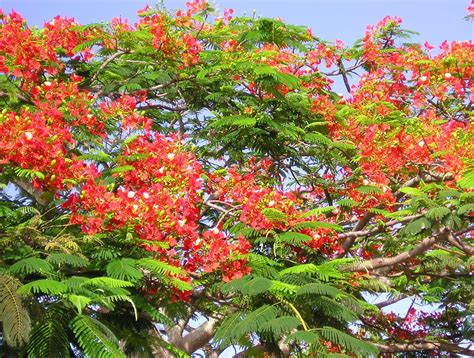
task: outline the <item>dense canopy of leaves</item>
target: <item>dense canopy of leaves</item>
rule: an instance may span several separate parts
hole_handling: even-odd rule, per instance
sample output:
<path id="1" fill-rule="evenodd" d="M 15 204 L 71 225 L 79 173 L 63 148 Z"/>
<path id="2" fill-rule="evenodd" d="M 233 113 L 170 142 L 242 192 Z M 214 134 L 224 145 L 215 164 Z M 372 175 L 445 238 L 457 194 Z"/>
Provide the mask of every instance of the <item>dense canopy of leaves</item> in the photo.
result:
<path id="1" fill-rule="evenodd" d="M 246 356 L 357 356 L 474 353 L 467 345 L 472 340 L 474 203 L 473 71 L 474 45 L 470 42 L 444 42 L 437 48 L 408 42 L 411 32 L 401 28 L 401 19 L 388 17 L 371 27 L 354 46 L 322 41 L 307 28 L 285 24 L 282 20 L 254 17 L 234 17 L 231 9 L 217 15 L 207 2 L 196 0 L 175 13 L 160 7 L 140 10 L 137 24 L 114 18 L 110 23 L 80 25 L 72 19 L 56 17 L 39 28 L 29 27 L 19 13 L 0 14 L 0 312 L 5 354 L 38 357 L 115 357 L 188 356 L 199 350 L 213 357 L 232 345 Z M 391 308 L 401 299 L 412 303 L 407 313 Z M 345 87 L 347 94 L 335 93 L 337 87 Z"/>

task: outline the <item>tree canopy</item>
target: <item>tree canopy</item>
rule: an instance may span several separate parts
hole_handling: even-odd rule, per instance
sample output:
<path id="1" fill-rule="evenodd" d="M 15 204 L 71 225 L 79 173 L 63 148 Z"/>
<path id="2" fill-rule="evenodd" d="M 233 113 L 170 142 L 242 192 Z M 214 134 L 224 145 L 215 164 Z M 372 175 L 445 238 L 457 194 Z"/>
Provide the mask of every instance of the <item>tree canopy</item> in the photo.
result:
<path id="1" fill-rule="evenodd" d="M 410 42 L 411 31 L 401 28 L 401 19 L 388 17 L 367 28 L 361 39 L 351 46 L 318 38 L 310 29 L 270 18 L 234 16 L 232 9 L 218 13 L 204 0 L 193 0 L 183 10 L 171 11 L 159 6 L 140 10 L 137 24 L 117 17 L 108 23 L 81 25 L 71 18 L 55 17 L 41 28 L 29 27 L 19 13 L 0 14 L 0 315 L 5 356 L 54 357 L 186 357 L 198 351 L 213 358 L 229 347 L 237 347 L 236 356 L 303 356 L 326 357 L 415 356 L 459 354 L 474 355 L 469 343 L 473 340 L 474 134 L 472 123 L 474 45 L 470 42 L 444 42 L 438 47 Z M 402 299 L 412 302 L 408 312 L 394 312 L 393 305 Z"/>

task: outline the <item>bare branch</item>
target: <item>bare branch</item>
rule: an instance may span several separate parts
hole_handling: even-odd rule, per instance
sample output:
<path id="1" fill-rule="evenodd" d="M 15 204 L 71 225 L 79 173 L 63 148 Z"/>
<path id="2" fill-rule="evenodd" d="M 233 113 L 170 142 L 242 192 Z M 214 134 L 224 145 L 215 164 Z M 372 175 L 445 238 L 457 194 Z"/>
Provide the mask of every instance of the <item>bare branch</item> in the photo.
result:
<path id="1" fill-rule="evenodd" d="M 447 238 L 448 234 L 449 234 L 447 230 L 444 230 L 438 234 L 424 239 L 416 246 L 412 249 L 408 251 L 399 254 L 393 257 L 378 258 L 370 260 L 365 261 L 359 264 L 352 267 L 350 267 L 345 271 L 364 271 L 377 269 L 394 266 L 409 260 L 424 252 L 428 250 L 437 242 Z"/>
<path id="2" fill-rule="evenodd" d="M 411 215 L 404 218 L 400 220 L 395 220 L 389 221 L 378 227 L 370 229 L 358 231 L 354 231 L 343 233 L 337 236 L 342 239 L 349 238 L 355 238 L 368 236 L 380 233 L 389 227 L 395 225 L 404 223 L 423 216 L 423 214 L 414 214 L 416 215 Z"/>
<path id="3" fill-rule="evenodd" d="M 474 356 L 474 350 L 471 350 L 470 347 L 463 347 L 457 344 L 453 343 L 444 343 L 438 342 L 426 341 L 420 340 L 422 341 L 417 341 L 404 343 L 382 344 L 375 344 L 381 353 L 413 352 L 418 351 L 443 351 L 453 353 L 458 353 L 463 354 L 469 356 Z"/>
<path id="4" fill-rule="evenodd" d="M 13 183 L 20 188 L 26 192 L 33 200 L 39 204 L 44 207 L 48 206 L 50 202 L 50 199 L 46 197 L 46 192 L 37 189 L 33 187 L 33 185 L 29 182 L 25 180 L 17 178 L 13 180 Z"/>
<path id="5" fill-rule="evenodd" d="M 95 81 L 102 70 L 106 67 L 113 61 L 117 58 L 121 56 L 127 52 L 120 50 L 105 60 L 97 70 L 94 74 L 90 80 L 91 85 L 94 81 Z"/>
<path id="6" fill-rule="evenodd" d="M 214 328 L 218 321 L 216 318 L 209 317 L 207 321 L 195 329 L 185 336 L 179 338 L 175 336 L 172 340 L 170 337 L 170 343 L 171 343 L 180 349 L 190 354 L 198 349 L 203 347 L 211 340 L 214 335 Z"/>

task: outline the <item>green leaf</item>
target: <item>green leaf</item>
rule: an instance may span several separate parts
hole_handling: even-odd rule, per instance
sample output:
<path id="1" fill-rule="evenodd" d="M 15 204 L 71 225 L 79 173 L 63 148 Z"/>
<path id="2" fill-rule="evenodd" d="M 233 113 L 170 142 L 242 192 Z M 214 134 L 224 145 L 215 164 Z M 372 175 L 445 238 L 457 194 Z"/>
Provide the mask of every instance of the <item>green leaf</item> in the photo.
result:
<path id="1" fill-rule="evenodd" d="M 407 194 L 411 196 L 419 197 L 422 196 L 426 196 L 426 194 L 422 191 L 420 189 L 409 187 L 403 187 L 398 190 L 402 193 Z"/>
<path id="2" fill-rule="evenodd" d="M 210 124 L 210 127 L 223 127 L 227 126 L 246 127 L 251 127 L 255 126 L 256 122 L 256 119 L 252 117 L 248 117 L 239 115 L 235 115 L 231 116 L 225 117 L 215 121 Z"/>
<path id="3" fill-rule="evenodd" d="M 425 217 L 426 217 L 433 220 L 440 220 L 451 212 L 450 211 L 447 207 L 435 207 L 430 209 L 425 213 Z"/>
<path id="4" fill-rule="evenodd" d="M 299 319 L 293 316 L 281 316 L 276 318 L 268 320 L 259 327 L 259 330 L 263 332 L 268 333 L 272 335 L 277 338 L 283 334 L 289 332 L 298 327 L 301 323 Z"/>
<path id="5" fill-rule="evenodd" d="M 319 336 L 314 332 L 310 331 L 296 331 L 287 336 L 287 337 L 284 342 L 296 342 L 300 343 L 305 342 L 303 343 L 311 344 L 319 340 Z"/>
<path id="6" fill-rule="evenodd" d="M 188 282 L 178 279 L 180 278 L 172 277 L 175 276 L 185 275 L 183 269 L 176 267 L 162 261 L 157 260 L 149 258 L 145 258 L 136 261 L 137 265 L 145 268 L 149 270 L 154 274 L 160 277 L 164 282 L 169 284 L 183 291 L 187 291 L 192 289 L 192 285 Z"/>
<path id="7" fill-rule="evenodd" d="M 178 275 L 185 273 L 181 268 L 171 265 L 165 262 L 154 259 L 149 258 L 145 258 L 136 261 L 137 265 L 145 268 L 152 271 L 153 273 L 163 275 L 169 274 Z"/>
<path id="8" fill-rule="evenodd" d="M 360 354 L 364 356 L 368 356 L 372 355 L 376 356 L 378 352 L 377 348 L 371 344 L 361 340 L 357 339 L 350 335 L 332 327 L 325 327 L 319 330 L 322 337 L 338 345 L 340 345 L 346 349 L 356 354 Z"/>
<path id="9" fill-rule="evenodd" d="M 342 294 L 342 291 L 330 285 L 322 283 L 311 283 L 302 286 L 297 289 L 296 295 L 307 295 L 314 294 L 319 295 L 334 296 Z"/>
<path id="10" fill-rule="evenodd" d="M 88 279 L 82 282 L 81 286 L 93 286 L 97 287 L 116 288 L 130 287 L 134 286 L 134 284 L 128 281 L 126 281 L 109 277 L 96 277 L 94 278 Z"/>
<path id="11" fill-rule="evenodd" d="M 271 221 L 279 221 L 286 222 L 287 220 L 287 215 L 279 210 L 272 208 L 266 208 L 262 209 L 262 215 L 266 216 L 264 217 Z"/>
<path id="12" fill-rule="evenodd" d="M 470 172 L 465 173 L 462 179 L 460 179 L 457 183 L 459 187 L 467 189 L 471 189 L 474 188 L 474 171 L 470 171 Z"/>
<path id="13" fill-rule="evenodd" d="M 272 284 L 269 291 L 275 294 L 292 295 L 296 293 L 298 286 L 276 280 L 272 280 Z"/>
<path id="14" fill-rule="evenodd" d="M 421 232 L 426 229 L 431 227 L 431 223 L 425 218 L 419 218 L 409 223 L 404 229 L 404 233 L 408 235 L 415 235 Z"/>
<path id="15" fill-rule="evenodd" d="M 343 207 L 353 207 L 358 205 L 359 203 L 356 201 L 352 199 L 342 199 L 337 202 L 337 204 Z"/>
<path id="16" fill-rule="evenodd" d="M 23 259 L 19 261 L 10 266 L 9 271 L 14 274 L 23 275 L 29 275 L 33 273 L 48 274 L 52 273 L 53 268 L 51 264 L 46 260 L 34 257 Z"/>
<path id="17" fill-rule="evenodd" d="M 77 315 L 71 322 L 71 327 L 76 337 L 80 347 L 81 347 L 86 355 L 90 357 L 105 358 L 115 358 L 126 357 L 124 353 L 118 348 L 118 340 L 109 329 L 98 321 L 90 317 L 82 315 Z"/>
<path id="18" fill-rule="evenodd" d="M 332 146 L 334 143 L 332 140 L 321 133 L 317 132 L 311 132 L 313 133 L 308 133 L 304 136 L 304 140 L 307 142 L 311 143 L 324 145 L 328 146 Z"/>
<path id="19" fill-rule="evenodd" d="M 17 292 L 20 294 L 24 294 L 39 293 L 51 295 L 59 295 L 67 291 L 67 286 L 62 282 L 57 281 L 49 279 L 43 279 L 39 280 L 33 281 L 19 288 Z"/>
<path id="20" fill-rule="evenodd" d="M 230 281 L 222 286 L 222 292 L 226 293 L 233 292 L 239 292 L 246 295 L 257 295 L 264 292 L 268 291 L 272 285 L 272 281 L 266 278 L 260 277 L 253 277 L 247 276 L 242 278 Z"/>
<path id="21" fill-rule="evenodd" d="M 469 203 L 471 204 L 465 204 L 459 207 L 458 212 L 457 210 L 458 215 L 468 215 L 472 212 L 474 211 L 474 203 Z"/>
<path id="22" fill-rule="evenodd" d="M 21 288 L 21 283 L 16 278 L 9 276 L 0 276 L 0 320 L 3 324 L 3 334 L 5 342 L 12 347 L 19 347 L 28 342 L 31 329 L 31 323 L 28 311 L 22 302 L 21 298 L 17 295 L 17 291 Z"/>
<path id="23" fill-rule="evenodd" d="M 285 242 L 286 243 L 296 244 L 311 241 L 312 237 L 305 234 L 300 233 L 296 232 L 284 232 L 277 235 L 277 241 Z"/>
<path id="24" fill-rule="evenodd" d="M 117 260 L 111 261 L 107 266 L 107 274 L 111 277 L 116 278 L 121 280 L 125 280 L 135 282 L 139 280 L 143 277 L 143 273 L 135 266 L 136 260 L 128 258 L 124 258 Z"/>
<path id="25" fill-rule="evenodd" d="M 31 337 L 27 349 L 29 358 L 56 358 L 69 357 L 69 338 L 66 333 L 69 329 L 68 325 L 69 317 L 71 313 L 70 310 L 65 309 L 62 304 L 54 304 L 47 307 L 47 313 L 43 315 L 42 320 L 35 325 L 31 333 Z"/>
<path id="26" fill-rule="evenodd" d="M 310 210 L 299 216 L 302 218 L 307 218 L 313 216 L 318 216 L 322 214 L 328 213 L 332 211 L 337 207 L 333 206 L 324 206 L 326 207 L 321 207 Z"/>
<path id="27" fill-rule="evenodd" d="M 302 222 L 297 224 L 292 227 L 297 230 L 306 229 L 316 229 L 321 228 L 334 230 L 338 232 L 342 232 L 343 228 L 340 226 L 336 224 L 327 222 L 320 222 L 313 221 L 309 222 Z"/>
<path id="28" fill-rule="evenodd" d="M 74 267 L 84 267 L 88 266 L 89 262 L 88 260 L 82 257 L 75 255 L 64 253 L 53 253 L 48 256 L 47 260 L 53 264 L 58 265 L 68 265 Z"/>
<path id="29" fill-rule="evenodd" d="M 379 188 L 374 186 L 361 186 L 357 188 L 357 192 L 358 191 L 363 194 L 380 194 L 384 192 Z"/>
<path id="30" fill-rule="evenodd" d="M 246 334 L 259 331 L 262 325 L 267 322 L 276 317 L 277 311 L 274 306 L 267 305 L 263 305 L 254 311 L 250 312 L 239 322 L 232 328 L 230 334 L 237 339 Z"/>
<path id="31" fill-rule="evenodd" d="M 67 298 L 71 303 L 73 303 L 76 308 L 77 308 L 78 314 L 81 314 L 83 309 L 93 300 L 88 297 L 80 295 L 78 295 L 70 294 L 72 295 L 68 295 Z"/>
<path id="32" fill-rule="evenodd" d="M 136 169 L 133 166 L 129 165 L 126 165 L 122 166 L 116 167 L 110 170 L 110 173 L 114 174 L 116 173 L 120 173 L 128 171 L 132 171 Z"/>

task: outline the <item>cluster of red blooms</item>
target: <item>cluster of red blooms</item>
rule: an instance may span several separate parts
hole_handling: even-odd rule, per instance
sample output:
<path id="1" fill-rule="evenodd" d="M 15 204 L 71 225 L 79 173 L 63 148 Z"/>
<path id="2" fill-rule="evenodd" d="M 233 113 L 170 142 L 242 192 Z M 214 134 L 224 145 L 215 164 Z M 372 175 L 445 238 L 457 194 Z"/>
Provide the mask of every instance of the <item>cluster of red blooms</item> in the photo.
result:
<path id="1" fill-rule="evenodd" d="M 359 83 L 353 87 L 351 95 L 347 103 L 355 112 L 344 121 L 335 120 L 336 108 L 332 107 L 333 113 L 326 113 L 326 118 L 331 124 L 329 128 L 333 140 L 348 140 L 357 145 L 360 155 L 360 163 L 366 180 L 386 193 L 386 198 L 390 203 L 389 178 L 396 177 L 401 180 L 407 180 L 417 174 L 422 167 L 431 172 L 440 174 L 451 173 L 458 179 L 466 169 L 467 163 L 473 159 L 474 147 L 472 140 L 474 128 L 470 122 L 457 110 L 468 101 L 474 90 L 472 58 L 474 58 L 474 45 L 470 42 L 443 43 L 440 47 L 441 53 L 433 57 L 416 47 L 397 47 L 390 35 L 389 29 L 397 27 L 401 20 L 387 17 L 374 27 L 369 27 L 363 41 L 364 51 L 364 59 L 369 70 L 361 76 Z M 445 107 L 445 101 L 448 97 L 457 101 L 458 106 Z M 407 124 L 392 120 L 398 116 L 411 123 Z M 385 48 L 391 48 L 391 51 L 381 51 Z"/>
<path id="2" fill-rule="evenodd" d="M 23 89 L 28 90 L 30 82 L 36 83 L 42 74 L 56 75 L 63 70 L 64 64 L 58 59 L 62 56 L 76 56 L 84 61 L 89 59 L 93 56 L 89 48 L 77 53 L 73 51 L 76 46 L 96 36 L 98 30 L 90 30 L 80 31 L 76 29 L 77 23 L 72 19 L 56 17 L 45 25 L 43 32 L 36 32 L 26 26 L 25 20 L 17 13 L 13 11 L 7 16 L 0 10 L 0 47 L 2 54 L 0 58 L 0 72 L 10 73 L 16 77 L 26 80 Z"/>
<path id="3" fill-rule="evenodd" d="M 52 82 L 46 81 L 42 85 L 36 86 L 29 92 L 34 107 L 23 107 L 18 114 L 14 112 L 5 112 L 1 114 L 0 129 L 2 136 L 0 140 L 0 163 L 12 165 L 44 174 L 43 180 L 36 179 L 33 184 L 38 187 L 42 186 L 49 190 L 61 190 L 65 188 L 64 178 L 81 181 L 84 176 L 93 172 L 90 165 L 79 159 L 68 151 L 77 144 L 72 133 L 73 129 L 82 130 L 99 137 L 105 137 L 104 124 L 89 111 L 90 96 L 79 90 L 75 81 L 78 79 L 71 75 L 72 82 Z"/>
<path id="4" fill-rule="evenodd" d="M 441 322 L 452 322 L 453 325 L 460 326 L 462 325 L 462 320 L 458 317 L 458 313 L 450 309 L 446 310 L 429 312 L 410 307 L 405 317 L 401 317 L 392 312 L 386 313 L 381 312 L 376 317 L 367 317 L 365 318 L 370 324 L 383 327 L 385 328 L 387 332 L 393 339 L 411 341 L 418 339 L 422 339 L 429 335 L 442 335 L 443 329 L 448 328 L 438 324 Z M 430 328 L 439 327 L 439 332 L 437 333 L 430 331 Z M 361 332 L 363 336 L 365 332 Z M 447 314 L 448 318 L 442 316 L 446 316 Z"/>
<path id="5" fill-rule="evenodd" d="M 221 194 L 218 199 L 223 205 L 227 205 L 233 210 L 239 211 L 238 221 L 246 224 L 254 229 L 264 232 L 276 231 L 280 232 L 291 231 L 293 227 L 305 222 L 322 221 L 328 221 L 323 215 L 304 215 L 308 211 L 301 209 L 303 203 L 300 195 L 296 192 L 289 192 L 280 190 L 261 182 L 261 179 L 268 178 L 267 168 L 272 164 L 268 160 L 263 160 L 257 163 L 251 159 L 248 164 L 248 172 L 240 173 L 234 167 L 229 170 L 226 177 L 216 175 L 211 178 L 213 190 Z M 334 230 L 325 228 L 303 229 L 297 231 L 313 238 L 304 244 L 315 250 L 332 255 L 338 253 L 340 249 L 337 234 Z M 267 210 L 273 210 L 284 216 L 280 219 L 271 215 Z"/>
<path id="6" fill-rule="evenodd" d="M 90 39 L 95 30 L 77 32 L 75 20 L 56 17 L 45 25 L 45 31 L 37 33 L 27 27 L 20 15 L 13 12 L 8 16 L 0 15 L 0 72 L 7 73 L 23 80 L 23 90 L 28 93 L 31 107 L 24 106 L 19 113 L 4 111 L 0 114 L 0 171 L 10 166 L 27 169 L 34 173 L 33 186 L 54 193 L 58 199 L 60 193 L 72 189 L 62 207 L 71 210 L 71 223 L 80 225 L 85 233 L 109 232 L 126 227 L 132 228 L 148 250 L 156 253 L 157 257 L 190 271 L 221 272 L 226 281 L 250 272 L 246 260 L 240 256 L 248 252 L 250 244 L 242 238 L 233 239 L 217 229 L 199 232 L 200 209 L 204 192 L 200 178 L 203 170 L 178 137 L 165 137 L 151 130 L 151 120 L 140 114 L 136 105 L 147 99 L 140 92 L 135 96 L 125 95 L 113 100 L 103 99 L 97 108 L 93 106 L 95 98 L 85 90 L 79 88 L 80 76 L 68 73 L 60 57 L 67 56 L 79 61 L 89 61 L 93 53 L 86 49 L 79 53 L 73 52 L 77 45 Z M 121 120 L 120 127 L 139 134 L 125 146 L 116 163 L 119 169 L 113 175 L 116 184 L 104 183 L 103 166 L 76 156 L 74 149 L 82 145 L 76 137 L 84 134 L 99 144 L 116 141 L 117 134 L 109 128 L 117 128 L 116 121 Z M 181 49 L 189 55 L 188 63 L 194 63 L 200 50 L 196 41 L 187 34 L 182 34 Z M 115 33 L 133 30 L 129 24 L 117 18 L 112 27 Z M 202 6 L 202 1 L 190 4 L 190 13 L 182 16 L 190 16 Z M 104 40 L 104 46 L 111 46 L 112 42 Z M 142 22 L 144 26 L 150 18 L 145 17 Z M 58 80 L 58 73 L 64 79 Z"/>
<path id="7" fill-rule="evenodd" d="M 180 140 L 175 137 L 167 137 L 155 133 L 148 135 L 142 135 L 127 144 L 123 154 L 117 158 L 118 168 L 125 168 L 112 175 L 120 185 L 117 190 L 114 185 L 108 186 L 101 181 L 91 177 L 83 186 L 80 193 L 72 194 L 63 205 L 72 211 L 71 223 L 80 224 L 84 232 L 91 234 L 116 230 L 125 227 L 133 228 L 138 237 L 143 240 L 145 248 L 174 265 L 181 266 L 192 273 L 201 270 L 208 272 L 221 271 L 225 280 L 240 277 L 248 271 L 245 258 L 232 258 L 248 252 L 249 244 L 240 237 L 235 242 L 222 232 L 216 229 L 199 234 L 199 226 L 202 186 L 200 177 L 203 172 L 193 155 L 185 149 Z"/>
<path id="8" fill-rule="evenodd" d="M 110 118 L 122 118 L 122 126 L 126 129 L 142 129 L 150 131 L 152 122 L 150 118 L 145 117 L 141 115 L 136 111 L 137 103 L 141 102 L 136 97 L 128 95 L 123 95 L 115 101 L 104 101 L 100 103 L 100 108 L 103 114 L 104 114 Z"/>
<path id="9" fill-rule="evenodd" d="M 177 12 L 176 17 L 172 19 L 162 14 L 154 13 L 150 14 L 146 14 L 148 7 L 138 12 L 145 15 L 140 20 L 139 27 L 146 28 L 153 36 L 153 47 L 155 48 L 166 56 L 179 54 L 179 56 L 182 60 L 185 67 L 199 63 L 199 55 L 201 51 L 201 46 L 197 39 L 188 33 L 182 33 L 178 36 L 170 36 L 171 31 L 177 31 L 172 27 L 181 26 L 192 26 L 191 16 L 197 12 L 205 10 L 207 6 L 207 2 L 200 0 L 186 3 L 188 10 L 187 12 Z"/>

